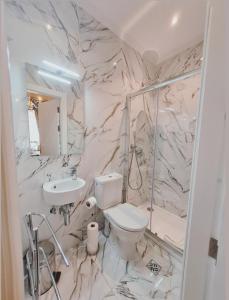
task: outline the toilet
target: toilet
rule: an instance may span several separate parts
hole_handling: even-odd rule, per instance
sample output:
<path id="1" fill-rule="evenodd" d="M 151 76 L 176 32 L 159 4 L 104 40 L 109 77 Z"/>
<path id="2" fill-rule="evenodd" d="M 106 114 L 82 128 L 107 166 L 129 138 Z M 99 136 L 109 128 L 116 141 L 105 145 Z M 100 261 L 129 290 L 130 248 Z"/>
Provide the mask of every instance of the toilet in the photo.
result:
<path id="1" fill-rule="evenodd" d="M 97 206 L 102 210 L 104 215 L 106 219 L 110 224 L 111 230 L 111 239 L 115 245 L 119 252 L 120 256 L 126 260 L 133 260 L 137 258 L 137 244 L 143 235 L 148 224 L 148 218 L 141 210 L 134 206 L 128 203 L 121 203 L 122 199 L 122 193 L 123 175 L 116 173 L 113 173 L 106 175 L 95 178 L 95 195 L 97 202 Z"/>

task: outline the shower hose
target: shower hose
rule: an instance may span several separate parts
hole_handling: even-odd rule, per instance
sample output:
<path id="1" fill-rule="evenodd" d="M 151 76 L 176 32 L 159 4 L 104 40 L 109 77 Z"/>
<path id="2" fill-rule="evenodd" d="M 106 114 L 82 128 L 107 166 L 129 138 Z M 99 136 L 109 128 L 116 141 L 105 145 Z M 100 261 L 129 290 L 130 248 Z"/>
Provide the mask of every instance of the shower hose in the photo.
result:
<path id="1" fill-rule="evenodd" d="M 140 190 L 142 186 L 143 182 L 143 180 L 140 167 L 139 164 L 136 152 L 136 145 L 135 145 L 131 147 L 131 158 L 129 167 L 128 172 L 128 186 L 129 186 L 131 190 Z M 140 177 L 140 184 L 135 187 L 131 184 L 130 179 L 131 172 L 133 161 L 133 159 L 134 155 L 135 155 L 137 166 Z"/>

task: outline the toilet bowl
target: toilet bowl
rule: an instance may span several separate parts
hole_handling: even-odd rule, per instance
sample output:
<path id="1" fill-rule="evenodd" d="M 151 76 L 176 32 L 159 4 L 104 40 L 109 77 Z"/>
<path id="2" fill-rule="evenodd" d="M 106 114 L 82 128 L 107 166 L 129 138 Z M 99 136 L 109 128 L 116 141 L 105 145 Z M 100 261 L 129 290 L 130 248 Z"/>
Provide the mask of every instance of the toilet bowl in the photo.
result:
<path id="1" fill-rule="evenodd" d="M 136 207 L 127 203 L 123 203 L 103 211 L 105 217 L 109 222 L 111 226 L 111 239 L 116 247 L 117 250 L 122 258 L 129 261 L 137 259 L 138 255 L 137 250 L 137 244 L 144 234 L 146 228 L 148 224 L 148 218 Z"/>
<path id="2" fill-rule="evenodd" d="M 95 194 L 97 201 L 97 205 L 103 212 L 106 219 L 110 224 L 111 230 L 111 234 L 110 239 L 112 243 L 116 248 L 123 259 L 128 260 L 133 260 L 137 258 L 137 244 L 143 235 L 148 224 L 148 218 L 141 210 L 134 206 L 128 203 L 121 203 L 122 197 L 122 175 L 117 173 L 113 173 L 104 176 L 96 177 L 95 180 Z"/>

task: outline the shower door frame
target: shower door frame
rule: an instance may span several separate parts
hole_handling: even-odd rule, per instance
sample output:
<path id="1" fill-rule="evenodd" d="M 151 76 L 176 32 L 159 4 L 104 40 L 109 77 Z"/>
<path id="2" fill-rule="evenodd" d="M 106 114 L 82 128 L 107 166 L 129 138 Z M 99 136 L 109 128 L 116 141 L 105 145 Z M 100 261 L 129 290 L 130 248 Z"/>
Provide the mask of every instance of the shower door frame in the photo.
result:
<path id="1" fill-rule="evenodd" d="M 166 80 L 157 82 L 143 88 L 135 92 L 134 92 L 127 94 L 126 99 L 127 100 L 129 100 L 134 97 L 145 94 L 145 93 L 153 91 L 169 85 L 178 81 L 181 80 L 187 79 L 193 76 L 201 74 L 201 68 L 197 68 L 193 70 L 182 74 Z"/>
<path id="2" fill-rule="evenodd" d="M 142 88 L 135 92 L 134 92 L 127 94 L 126 99 L 126 108 L 129 113 L 130 111 L 130 102 L 132 98 L 154 91 L 157 91 L 156 99 L 157 105 L 156 103 L 157 107 L 156 109 L 158 110 L 159 101 L 158 94 L 160 91 L 160 89 L 181 80 L 184 80 L 201 74 L 201 67 L 190 71 L 163 81 L 157 82 Z M 125 197 L 124 201 L 127 202 L 128 194 L 128 186 L 127 182 L 128 174 L 128 168 L 126 168 L 126 174 L 124 174 L 124 193 Z M 129 166 L 129 152 L 130 142 L 129 138 L 130 136 L 130 132 L 127 128 L 129 128 L 126 126 L 126 130 L 128 130 L 127 137 L 126 147 L 127 159 L 127 163 Z M 151 229 L 152 209 L 153 199 L 150 200 L 151 203 L 150 218 L 150 230 L 148 230 L 148 234 L 152 234 Z M 171 248 L 176 252 L 182 255 L 183 251 L 171 246 L 167 245 L 169 249 L 170 248 Z M 156 155 L 154 153 L 154 161 L 153 174 L 155 171 L 155 157 Z M 155 126 L 157 132 L 157 120 L 158 116 L 156 116 L 156 122 Z M 152 197 L 153 197 L 154 187 L 152 182 Z M 154 143 L 156 147 L 157 140 L 156 142 L 156 136 L 155 137 Z M 168 244 L 162 240 L 161 241 L 164 245 Z M 128 121 L 130 121 L 129 118 L 129 114 L 128 117 Z M 154 179 L 154 173 L 153 175 L 153 181 Z M 154 135 L 156 135 L 156 132 L 155 133 Z"/>
<path id="3" fill-rule="evenodd" d="M 127 132 L 126 139 L 125 150 L 127 154 L 127 164 L 129 167 L 129 158 L 130 136 L 130 129 L 129 125 L 130 121 L 131 101 L 132 98 L 154 91 L 157 91 L 156 98 L 157 104 L 157 109 L 158 111 L 159 99 L 159 95 L 160 89 L 181 80 L 184 80 L 200 74 L 202 78 L 202 71 L 203 73 L 202 66 L 193 70 L 171 78 L 165 80 L 160 82 L 157 82 L 131 93 L 127 94 L 126 99 L 126 106 L 127 112 L 128 119 L 127 117 L 126 132 Z M 185 255 L 184 255 L 187 250 L 187 240 L 189 239 L 188 234 L 188 230 L 186 227 L 186 235 L 185 239 L 186 239 L 184 251 L 174 247 L 153 234 L 151 230 L 152 209 L 153 203 L 153 194 L 154 190 L 153 183 L 152 181 L 152 198 L 150 201 L 151 206 L 150 217 L 150 231 L 148 228 L 146 231 L 147 236 L 148 236 L 166 250 L 170 253 L 172 252 L 178 260 L 182 263 L 184 263 L 183 268 L 183 274 L 185 266 L 184 259 L 185 261 Z M 127 202 L 128 196 L 128 167 L 126 167 L 124 177 L 124 194 L 123 192 L 124 198 L 124 202 Z M 182 279 L 181 298 L 183 293 L 183 288 L 184 275 Z M 197 110 L 197 119 L 200 117 L 199 110 Z M 188 213 L 188 220 L 191 219 L 191 213 Z M 189 211 L 191 205 L 189 200 L 189 207 L 188 211 Z M 156 118 L 156 122 L 155 126 L 157 127 L 157 116 Z M 155 146 L 157 142 L 155 137 Z M 154 181 L 154 174 L 153 179 Z M 190 195 L 189 198 L 190 201 Z"/>

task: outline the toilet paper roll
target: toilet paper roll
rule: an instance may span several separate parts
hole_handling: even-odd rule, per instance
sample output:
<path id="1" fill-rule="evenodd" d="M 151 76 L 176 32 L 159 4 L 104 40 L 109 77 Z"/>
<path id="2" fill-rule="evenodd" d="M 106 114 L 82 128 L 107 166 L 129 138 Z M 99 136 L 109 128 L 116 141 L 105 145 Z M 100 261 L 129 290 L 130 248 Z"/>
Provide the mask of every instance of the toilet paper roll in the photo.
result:
<path id="1" fill-rule="evenodd" d="M 91 197 L 87 199 L 86 202 L 86 206 L 89 210 L 90 209 L 95 206 L 97 202 L 95 197 Z"/>
<path id="2" fill-rule="evenodd" d="M 88 254 L 93 255 L 95 255 L 97 253 L 98 249 L 98 238 L 99 234 L 98 227 L 98 223 L 94 222 L 92 222 L 88 224 L 87 229 L 87 250 Z"/>

